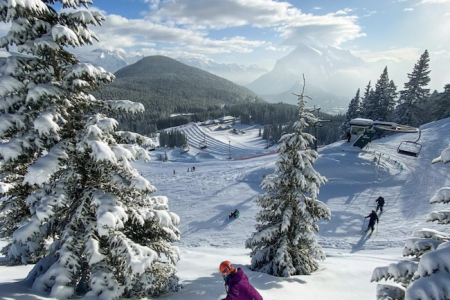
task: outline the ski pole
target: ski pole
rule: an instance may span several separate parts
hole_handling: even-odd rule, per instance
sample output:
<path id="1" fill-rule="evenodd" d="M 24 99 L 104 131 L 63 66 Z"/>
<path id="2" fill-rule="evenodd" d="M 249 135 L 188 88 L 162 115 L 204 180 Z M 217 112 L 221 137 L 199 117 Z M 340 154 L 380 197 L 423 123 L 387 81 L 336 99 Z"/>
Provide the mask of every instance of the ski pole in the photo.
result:
<path id="1" fill-rule="evenodd" d="M 366 218 L 365 217 L 363 223 L 362 227 L 362 231 L 364 231 L 364 226 Z"/>

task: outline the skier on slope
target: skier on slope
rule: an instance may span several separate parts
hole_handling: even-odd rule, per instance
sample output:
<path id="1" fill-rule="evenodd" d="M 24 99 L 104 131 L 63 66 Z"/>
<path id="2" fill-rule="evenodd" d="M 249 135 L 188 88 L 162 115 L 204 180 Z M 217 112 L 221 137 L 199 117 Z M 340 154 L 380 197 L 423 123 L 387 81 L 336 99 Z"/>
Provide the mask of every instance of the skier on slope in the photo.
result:
<path id="1" fill-rule="evenodd" d="M 384 198 L 380 196 L 377 200 L 374 201 L 377 203 L 376 211 L 377 213 L 379 208 L 380 210 L 380 215 L 383 211 L 383 207 L 385 203 L 385 202 Z"/>
<path id="2" fill-rule="evenodd" d="M 262 296 L 258 292 L 250 283 L 247 277 L 241 268 L 236 268 L 228 261 L 223 261 L 219 267 L 220 272 L 225 282 L 225 287 L 227 294 L 226 298 L 221 300 L 263 300 Z"/>
<path id="3" fill-rule="evenodd" d="M 367 232 L 370 228 L 372 233 L 374 230 L 375 220 L 378 224 L 379 220 L 378 217 L 375 211 L 373 209 L 372 212 L 367 216 L 364 218 L 371 218 L 369 219 L 369 223 L 367 228 L 368 229 L 364 231 Z"/>
<path id="4" fill-rule="evenodd" d="M 240 214 L 240 213 L 238 209 L 235 209 L 231 214 L 230 212 L 229 218 L 233 218 L 231 217 L 238 218 Z"/>

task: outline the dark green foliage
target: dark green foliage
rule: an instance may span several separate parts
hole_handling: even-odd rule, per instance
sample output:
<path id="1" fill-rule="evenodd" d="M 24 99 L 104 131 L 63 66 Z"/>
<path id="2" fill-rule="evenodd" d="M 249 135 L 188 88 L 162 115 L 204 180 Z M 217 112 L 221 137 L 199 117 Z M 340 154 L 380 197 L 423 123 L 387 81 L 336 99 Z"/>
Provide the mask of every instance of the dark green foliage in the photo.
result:
<path id="1" fill-rule="evenodd" d="M 178 130 L 172 129 L 174 130 L 162 130 L 160 133 L 159 138 L 159 142 L 161 147 L 169 147 L 173 148 L 176 147 L 182 147 L 187 146 L 187 139 L 186 135 L 182 132 Z"/>
<path id="2" fill-rule="evenodd" d="M 413 126 L 419 126 L 424 123 L 426 116 L 423 107 L 424 104 L 430 95 L 430 90 L 425 88 L 430 81 L 429 72 L 430 74 L 429 66 L 430 58 L 427 50 L 425 50 L 414 67 L 413 72 L 408 74 L 409 81 L 405 83 L 404 90 L 400 91 L 400 97 L 396 108 L 394 121 L 398 123 Z"/>
<path id="3" fill-rule="evenodd" d="M 172 126 L 168 121 L 171 114 L 176 113 L 194 113 L 196 117 L 189 117 L 186 121 L 204 120 L 222 116 L 221 108 L 225 105 L 230 105 L 244 103 L 260 103 L 265 101 L 251 91 L 232 82 L 196 68 L 188 66 L 168 57 L 160 56 L 146 57 L 134 64 L 126 67 L 115 73 L 116 81 L 108 86 L 102 87 L 101 94 L 93 94 L 99 99 L 132 99 L 143 104 L 146 110 L 141 116 L 122 115 L 117 117 L 122 130 L 131 130 L 143 134 L 147 134 L 149 130 L 154 130 L 154 127 L 149 128 L 150 124 L 157 124 L 158 130 Z"/>

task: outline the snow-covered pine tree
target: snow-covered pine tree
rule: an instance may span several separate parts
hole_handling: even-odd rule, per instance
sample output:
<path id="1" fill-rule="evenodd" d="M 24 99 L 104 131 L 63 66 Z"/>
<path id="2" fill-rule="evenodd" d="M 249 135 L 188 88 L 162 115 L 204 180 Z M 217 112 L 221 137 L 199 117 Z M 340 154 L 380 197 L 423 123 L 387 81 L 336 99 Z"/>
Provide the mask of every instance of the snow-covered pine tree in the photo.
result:
<path id="1" fill-rule="evenodd" d="M 349 104 L 347 113 L 346 114 L 346 118 L 340 128 L 341 128 L 341 139 L 343 139 L 346 137 L 346 133 L 350 131 L 350 122 L 351 120 L 359 117 L 360 115 L 360 89 L 358 89 L 354 98 L 352 98 Z"/>
<path id="2" fill-rule="evenodd" d="M 255 197 L 253 201 L 262 208 L 256 217 L 256 230 L 246 242 L 246 247 L 251 249 L 252 269 L 258 271 L 276 276 L 285 277 L 293 275 L 303 275 L 313 273 L 318 267 L 318 260 L 324 260 L 326 255 L 317 242 L 315 234 L 319 229 L 315 222 L 321 219 L 330 219 L 331 215 L 329 208 L 324 203 L 317 199 L 320 185 L 326 182 L 326 178 L 313 169 L 313 165 L 318 156 L 317 152 L 313 150 L 306 150 L 307 145 L 314 142 L 314 136 L 303 132 L 308 125 L 317 121 L 313 114 L 306 111 L 303 91 L 299 98 L 299 120 L 293 125 L 294 133 L 282 135 L 277 148 L 279 155 L 274 174 L 266 176 L 261 185 L 266 193 Z"/>
<path id="3" fill-rule="evenodd" d="M 139 298 L 178 289 L 175 265 L 179 258 L 179 250 L 171 244 L 179 240 L 180 234 L 175 226 L 180 218 L 169 211 L 167 197 L 150 197 L 155 188 L 130 165 L 130 161 L 150 158 L 140 146 L 153 144 L 149 138 L 132 133 L 116 131 L 117 121 L 104 115 L 121 111 L 135 113 L 143 110 L 143 105 L 126 100 L 101 101 L 88 93 L 115 79 L 112 74 L 88 64 L 81 63 L 66 50 L 67 46 L 80 47 L 98 38 L 87 26 L 100 24 L 105 19 L 98 11 L 78 10 L 83 5 L 91 4 L 91 0 L 54 1 L 28 0 L 24 1 L 0 1 L 0 20 L 13 24 L 7 35 L 0 39 L 0 47 L 16 46 L 18 51 L 29 56 L 11 56 L 0 70 L 0 151 L 0 191 L 5 200 L 2 204 L 2 236 L 9 236 L 11 242 L 3 251 L 12 263 L 37 263 L 28 276 L 35 290 L 49 293 L 52 297 L 67 298 L 79 292 L 100 299 L 115 299 L 132 296 Z M 60 14 L 53 5 L 58 2 L 64 8 Z"/>
<path id="4" fill-rule="evenodd" d="M 425 88 L 430 81 L 429 73 L 432 71 L 429 68 L 429 64 L 430 58 L 427 50 L 425 50 L 414 67 L 413 72 L 408 74 L 409 81 L 404 86 L 404 90 L 400 91 L 400 95 L 397 106 L 394 112 L 394 122 L 417 127 L 424 123 L 425 116 L 422 107 L 423 102 L 427 100 L 430 95 L 430 90 Z"/>
<path id="5" fill-rule="evenodd" d="M 414 232 L 412 237 L 407 239 L 403 252 L 403 256 L 414 256 L 414 258 L 409 260 L 405 260 L 392 264 L 387 267 L 379 267 L 374 270 L 371 281 L 378 281 L 391 279 L 399 285 L 378 284 L 377 289 L 377 300 L 445 300 L 450 299 L 450 234 L 430 229 L 422 229 Z M 431 212 L 427 217 L 427 221 L 432 222 L 436 221 L 440 224 L 450 224 L 450 210 L 439 211 Z M 430 199 L 430 204 L 441 203 L 450 204 L 450 187 L 445 187 L 437 191 L 436 195 Z M 450 147 L 441 152 L 440 156 L 432 161 L 432 163 L 442 162 L 445 163 L 450 163 Z"/>

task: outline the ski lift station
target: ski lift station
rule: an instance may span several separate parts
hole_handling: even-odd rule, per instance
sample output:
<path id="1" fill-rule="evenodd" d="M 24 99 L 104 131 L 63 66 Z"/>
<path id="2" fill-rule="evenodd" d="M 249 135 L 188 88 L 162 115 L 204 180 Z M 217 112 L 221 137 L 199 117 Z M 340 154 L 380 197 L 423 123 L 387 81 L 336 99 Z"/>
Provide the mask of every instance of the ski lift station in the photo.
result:
<path id="1" fill-rule="evenodd" d="M 422 145 L 418 143 L 421 134 L 420 129 L 406 125 L 401 125 L 394 122 L 374 121 L 370 119 L 357 118 L 350 121 L 350 133 L 351 135 L 350 142 L 353 142 L 353 146 L 363 148 L 381 131 L 387 131 L 395 133 L 418 133 L 418 138 L 414 141 L 402 141 L 396 150 L 400 154 L 417 157 L 421 151 Z"/>

